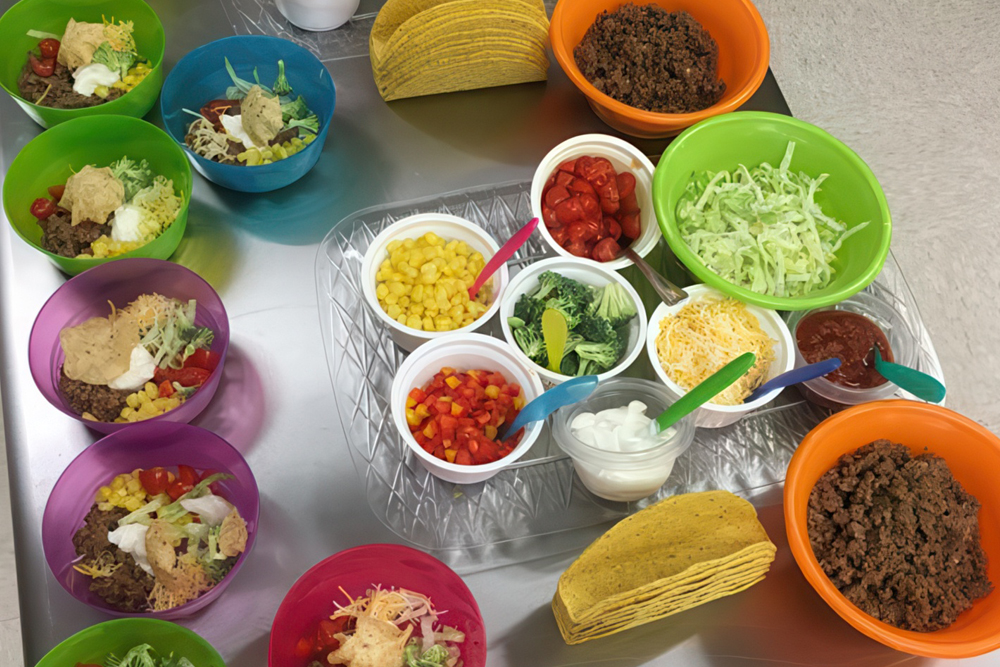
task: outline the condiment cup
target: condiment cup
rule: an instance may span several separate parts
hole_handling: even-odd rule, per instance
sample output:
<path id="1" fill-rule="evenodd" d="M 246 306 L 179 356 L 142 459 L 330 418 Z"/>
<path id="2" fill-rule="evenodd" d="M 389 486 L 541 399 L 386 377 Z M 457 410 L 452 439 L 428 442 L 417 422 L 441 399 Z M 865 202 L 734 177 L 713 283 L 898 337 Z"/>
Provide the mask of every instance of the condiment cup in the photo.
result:
<path id="1" fill-rule="evenodd" d="M 456 330 L 444 332 L 419 330 L 404 325 L 389 316 L 379 304 L 376 294 L 376 277 L 381 263 L 388 257 L 387 246 L 394 240 L 418 239 L 428 232 L 432 232 L 447 241 L 455 240 L 466 242 L 472 249 L 481 253 L 487 262 L 499 249 L 499 245 L 488 232 L 473 223 L 453 215 L 438 213 L 417 214 L 400 220 L 383 230 L 370 244 L 365 254 L 361 271 L 362 292 L 367 303 L 378 319 L 386 325 L 393 340 L 398 346 L 410 353 L 425 342 L 439 339 L 453 333 L 470 333 L 480 328 L 489 321 L 500 308 L 502 296 L 507 286 L 509 277 L 507 265 L 501 266 L 486 285 L 492 285 L 490 307 L 475 322 Z"/>
<path id="2" fill-rule="evenodd" d="M 660 362 L 656 342 L 661 326 L 661 321 L 669 315 L 674 315 L 692 299 L 696 300 L 707 296 L 728 297 L 714 288 L 706 285 L 694 285 L 685 288 L 690 297 L 670 307 L 661 303 L 653 312 L 647 329 L 646 350 L 657 377 L 676 400 L 687 392 L 668 377 Z M 764 379 L 765 382 L 793 368 L 795 363 L 794 343 L 788 328 L 776 311 L 748 304 L 747 308 L 758 320 L 761 327 L 774 341 L 774 358 Z M 782 392 L 780 388 L 767 393 L 751 402 L 731 406 L 706 403 L 693 412 L 696 426 L 706 428 L 719 428 L 733 424 L 754 410 L 765 405 L 776 398 Z"/>
<path id="3" fill-rule="evenodd" d="M 647 380 L 628 378 L 615 378 L 601 383 L 588 398 L 576 404 L 560 409 L 552 418 L 552 433 L 559 445 L 573 460 L 576 472 L 587 489 L 596 495 L 612 501 L 634 501 L 651 495 L 661 488 L 671 473 L 675 461 L 692 443 L 695 432 L 694 418 L 689 415 L 680 420 L 661 436 L 656 445 L 647 449 L 631 452 L 606 451 L 589 445 L 576 438 L 570 427 L 575 417 L 584 412 L 596 413 L 603 410 L 624 407 L 636 399 L 647 405 L 646 416 L 654 419 L 674 402 L 674 396 L 658 383 Z"/>
<path id="4" fill-rule="evenodd" d="M 339 27 L 349 21 L 359 6 L 361 0 L 275 0 L 275 4 L 280 13 L 293 25 L 306 31 L 328 31 Z"/>
<path id="5" fill-rule="evenodd" d="M 763 81 L 768 69 L 770 50 L 767 29 L 759 13 L 750 0 L 652 0 L 656 4 L 669 11 L 687 11 L 709 32 L 718 45 L 718 74 L 727 87 L 719 102 L 703 110 L 680 114 L 661 113 L 643 110 L 622 103 L 601 92 L 583 75 L 575 61 L 574 50 L 600 13 L 619 9 L 621 0 L 559 0 L 553 13 L 549 33 L 555 58 L 572 83 L 583 93 L 595 114 L 614 129 L 633 136 L 645 138 L 661 138 L 673 136 L 685 128 L 707 118 L 736 110 L 751 98 Z"/>
<path id="6" fill-rule="evenodd" d="M 529 450 L 541 433 L 544 423 L 539 421 L 528 425 L 519 443 L 509 455 L 495 462 L 476 465 L 462 465 L 444 461 L 423 450 L 411 434 L 405 415 L 406 399 L 411 389 L 422 387 L 445 366 L 461 371 L 481 369 L 500 372 L 510 382 L 517 382 L 521 387 L 526 401 L 530 402 L 543 393 L 544 388 L 536 366 L 519 358 L 511 347 L 498 339 L 476 333 L 452 333 L 421 346 L 405 359 L 396 373 L 390 392 L 390 404 L 394 423 L 402 439 L 428 472 L 446 481 L 458 484 L 471 484 L 487 480 L 522 457 Z"/>
<path id="7" fill-rule="evenodd" d="M 37 663 L 36 667 L 63 667 L 67 665 L 82 664 L 104 665 L 110 653 L 122 658 L 131 648 L 143 644 L 150 644 L 159 655 L 167 656 L 173 653 L 175 658 L 185 657 L 195 665 L 205 665 L 220 666 L 225 664 L 222 658 L 209 642 L 191 630 L 171 622 L 149 618 L 124 618 L 107 621 L 90 626 L 69 637 L 54 647 Z"/>
<path id="8" fill-rule="evenodd" d="M 163 82 L 163 61 L 165 49 L 165 33 L 159 18 L 150 6 L 141 0 L 94 0 L 78 1 L 56 0 L 22 0 L 13 4 L 0 19 L 0 41 L 4 46 L 5 53 L 0 71 L 0 85 L 29 116 L 45 129 L 69 120 L 90 116 L 127 116 L 142 118 L 153 108 Z M 112 17 L 116 20 L 129 21 L 134 24 L 134 36 L 139 56 L 149 61 L 151 70 L 135 88 L 118 98 L 96 106 L 76 109 L 58 109 L 34 104 L 21 97 L 17 83 L 27 59 L 27 52 L 36 49 L 40 40 L 26 34 L 31 29 L 62 35 L 70 18 L 80 22 L 99 23 Z M 110 143 L 127 138 L 129 132 L 123 129 L 114 140 L 106 139 Z"/>
<path id="9" fill-rule="evenodd" d="M 896 363 L 914 368 L 918 360 L 919 344 L 910 327 L 905 316 L 891 303 L 869 292 L 860 292 L 832 306 L 806 311 L 792 312 L 788 320 L 788 326 L 793 344 L 796 368 L 808 364 L 797 345 L 797 329 L 800 322 L 811 314 L 819 311 L 836 310 L 860 314 L 875 323 L 886 335 Z M 864 389 L 847 387 L 835 383 L 823 377 L 799 384 L 800 391 L 810 400 L 819 405 L 835 409 L 892 397 L 900 391 L 898 386 L 888 381 L 878 386 Z"/>
<path id="10" fill-rule="evenodd" d="M 311 52 L 289 40 L 263 35 L 238 35 L 217 40 L 194 49 L 177 62 L 164 83 L 160 101 L 160 109 L 166 131 L 184 150 L 195 169 L 209 181 L 232 190 L 250 193 L 268 192 L 285 187 L 305 176 L 320 159 L 333 116 L 336 99 L 334 83 L 326 67 Z M 208 101 L 223 97 L 232 80 L 224 66 L 227 57 L 240 78 L 251 79 L 250 73 L 256 68 L 261 82 L 269 86 L 277 77 L 279 59 L 284 61 L 286 75 L 296 96 L 303 96 L 310 110 L 318 116 L 319 130 L 314 140 L 300 152 L 270 164 L 251 166 L 224 164 L 207 159 L 189 149 L 185 142 L 188 127 L 195 117 L 183 112 L 185 108 L 197 113 Z"/>
<path id="11" fill-rule="evenodd" d="M 330 616 L 336 609 L 335 603 L 348 604 L 347 594 L 353 599 L 365 596 L 368 590 L 378 586 L 385 590 L 404 588 L 428 597 L 437 611 L 443 612 L 439 621 L 464 633 L 466 639 L 460 645 L 462 663 L 467 667 L 482 667 L 486 665 L 487 643 L 484 623 L 474 596 L 459 576 L 442 562 L 430 555 L 407 546 L 392 544 L 368 544 L 339 552 L 319 562 L 303 574 L 288 591 L 276 613 L 271 627 L 267 667 L 303 667 L 305 660 L 296 657 L 296 646 L 300 639 L 308 635 L 314 635 L 319 621 Z"/>
<path id="12" fill-rule="evenodd" d="M 639 357 L 646 334 L 646 311 L 641 299 L 633 286 L 619 273 L 599 263 L 574 257 L 569 258 L 556 257 L 535 262 L 520 272 L 512 279 L 503 296 L 499 314 L 503 334 L 519 363 L 530 368 L 549 384 L 558 384 L 572 377 L 551 371 L 534 363 L 521 350 L 517 344 L 507 320 L 513 315 L 515 304 L 520 296 L 537 287 L 539 276 L 547 270 L 599 289 L 614 281 L 622 286 L 636 304 L 637 314 L 629 324 L 629 334 L 626 353 L 614 368 L 596 376 L 602 382 L 623 372 Z"/>
<path id="13" fill-rule="evenodd" d="M 100 433 L 111 433 L 149 422 L 189 422 L 206 408 L 217 390 L 222 376 L 229 343 L 229 322 L 225 308 L 215 290 L 193 271 L 175 263 L 152 259 L 124 259 L 93 268 L 63 284 L 40 309 L 30 334 L 28 344 L 29 366 L 33 379 L 45 398 L 58 410 Z M 93 317 L 107 317 L 110 313 L 109 301 L 122 308 L 141 295 L 153 292 L 183 301 L 197 299 L 195 324 L 213 329 L 214 338 L 210 349 L 220 355 L 219 364 L 200 388 L 179 406 L 160 415 L 141 422 L 129 423 L 100 422 L 85 420 L 73 410 L 59 388 L 61 370 L 65 357 L 60 342 L 60 333 L 63 328 L 77 325 Z"/>
<path id="14" fill-rule="evenodd" d="M 889 400 L 854 406 L 828 418 L 806 435 L 791 459 L 784 487 L 785 525 L 790 549 L 805 578 L 821 597 L 839 616 L 865 635 L 896 650 L 927 657 L 955 659 L 977 656 L 1000 648 L 1000 591 L 995 588 L 989 595 L 977 601 L 948 628 L 926 633 L 903 630 L 874 619 L 857 608 L 829 580 L 811 548 L 808 530 L 808 502 L 816 481 L 835 465 L 840 457 L 878 439 L 885 439 L 907 446 L 914 455 L 930 453 L 943 458 L 957 481 L 980 502 L 979 521 L 981 543 L 988 560 L 987 575 L 994 584 L 1000 579 L 1000 486 L 996 483 L 1000 470 L 1000 438 L 972 420 L 937 405 L 905 400 Z"/>
<path id="15" fill-rule="evenodd" d="M 635 193 L 640 210 L 641 235 L 630 246 L 639 256 L 644 257 L 655 248 L 661 237 L 652 200 L 652 183 L 654 166 L 644 153 L 628 142 L 616 137 L 602 134 L 586 134 L 571 138 L 554 147 L 541 161 L 533 176 L 530 194 L 532 215 L 543 221 L 537 226 L 543 238 L 555 253 L 563 257 L 573 258 L 614 270 L 619 270 L 632 265 L 632 261 L 623 256 L 608 262 L 600 262 L 587 258 L 580 258 L 568 252 L 554 240 L 544 222 L 541 205 L 542 195 L 546 182 L 562 163 L 582 156 L 601 157 L 608 159 L 619 173 L 626 170 L 632 173 L 636 179 Z"/>
<path id="16" fill-rule="evenodd" d="M 254 476 L 242 455 L 224 439 L 204 429 L 185 424 L 159 422 L 138 424 L 134 428 L 109 435 L 86 449 L 72 461 L 57 481 L 48 499 L 42 519 L 41 536 L 46 560 L 54 577 L 67 592 L 81 602 L 106 614 L 117 616 L 138 616 L 171 620 L 187 617 L 203 609 L 222 594 L 235 577 L 252 550 L 257 531 L 259 511 L 259 492 Z M 92 507 L 98 488 L 110 483 L 116 476 L 140 468 L 167 467 L 187 464 L 196 469 L 232 474 L 233 478 L 219 481 L 220 495 L 235 506 L 247 525 L 248 537 L 245 549 L 225 578 L 197 599 L 169 610 L 140 613 L 126 613 L 113 608 L 90 589 L 90 578 L 72 569 L 77 557 L 72 539 Z"/>

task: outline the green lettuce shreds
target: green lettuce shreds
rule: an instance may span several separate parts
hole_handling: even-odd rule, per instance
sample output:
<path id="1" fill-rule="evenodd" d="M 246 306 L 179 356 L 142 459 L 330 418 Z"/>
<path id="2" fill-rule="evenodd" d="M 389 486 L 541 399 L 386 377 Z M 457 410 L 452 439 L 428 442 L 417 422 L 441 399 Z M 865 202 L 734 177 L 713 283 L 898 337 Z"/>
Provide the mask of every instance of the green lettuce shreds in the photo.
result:
<path id="1" fill-rule="evenodd" d="M 749 170 L 743 164 L 733 171 L 699 173 L 688 185 L 677 207 L 676 214 L 679 233 L 688 246 L 708 268 L 727 281 L 761 294 L 782 297 L 799 297 L 827 287 L 835 276 L 835 254 L 845 240 L 869 224 L 863 222 L 852 227 L 824 213 L 814 199 L 827 174 L 815 178 L 789 170 L 795 146 L 790 141 L 778 169 L 766 162 Z"/>

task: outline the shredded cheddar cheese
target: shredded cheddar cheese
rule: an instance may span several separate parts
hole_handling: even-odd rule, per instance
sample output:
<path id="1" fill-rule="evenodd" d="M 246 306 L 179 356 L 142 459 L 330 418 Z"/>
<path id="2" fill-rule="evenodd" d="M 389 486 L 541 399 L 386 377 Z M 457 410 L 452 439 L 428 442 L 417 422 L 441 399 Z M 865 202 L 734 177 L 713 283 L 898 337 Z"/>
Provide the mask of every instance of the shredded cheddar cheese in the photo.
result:
<path id="1" fill-rule="evenodd" d="M 690 390 L 738 356 L 747 352 L 753 352 L 757 358 L 755 365 L 738 381 L 714 397 L 711 402 L 718 405 L 738 405 L 763 382 L 774 357 L 774 341 L 762 329 L 757 319 L 743 303 L 734 299 L 705 296 L 683 306 L 676 314 L 666 317 L 661 321 L 656 343 L 659 362 L 669 378 L 683 389 Z"/>

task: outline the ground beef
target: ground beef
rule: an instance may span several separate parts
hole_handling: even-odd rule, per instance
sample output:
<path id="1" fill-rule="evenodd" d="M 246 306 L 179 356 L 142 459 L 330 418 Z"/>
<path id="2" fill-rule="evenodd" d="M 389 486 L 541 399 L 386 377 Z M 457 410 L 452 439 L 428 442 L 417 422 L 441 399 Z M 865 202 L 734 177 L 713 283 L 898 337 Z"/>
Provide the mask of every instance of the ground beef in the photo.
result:
<path id="1" fill-rule="evenodd" d="M 60 391 L 67 400 L 75 413 L 82 415 L 87 412 L 99 421 L 112 422 L 119 416 L 122 410 L 126 405 L 126 398 L 132 391 L 112 389 L 105 385 L 94 385 L 68 378 L 62 369 L 60 375 Z"/>
<path id="2" fill-rule="evenodd" d="M 617 10 L 600 14 L 574 50 L 574 58 L 583 75 L 600 91 L 627 105 L 649 111 L 668 113 L 688 113 L 704 109 L 719 102 L 725 90 L 725 84 L 717 77 L 718 45 L 708 32 L 687 12 L 669 12 L 654 4 L 639 6 L 627 2 Z"/>
<path id="3" fill-rule="evenodd" d="M 813 552 L 832 583 L 855 605 L 870 616 L 904 630 L 928 632 L 948 627 L 977 600 L 993 590 L 986 574 L 987 558 L 981 546 L 977 513 L 981 504 L 955 480 L 944 460 L 928 453 L 913 458 L 906 447 L 881 439 L 842 457 L 836 466 L 821 477 L 811 493 L 808 509 L 808 531 Z"/>
<path id="4" fill-rule="evenodd" d="M 19 94 L 25 99 L 42 106 L 63 109 L 74 109 L 96 106 L 120 97 L 125 91 L 110 87 L 107 97 L 103 98 L 96 95 L 84 96 L 73 90 L 73 79 L 70 72 L 64 65 L 57 63 L 52 75 L 48 77 L 40 77 L 32 70 L 30 63 L 26 63 L 18 81 Z"/>
<path id="5" fill-rule="evenodd" d="M 126 510 L 119 508 L 112 508 L 102 512 L 95 503 L 86 517 L 84 525 L 73 535 L 73 545 L 82 562 L 87 564 L 96 562 L 103 556 L 104 561 L 112 558 L 119 565 L 110 575 L 92 578 L 89 589 L 100 596 L 106 603 L 119 610 L 132 613 L 142 612 L 148 609 L 147 599 L 154 586 L 154 578 L 137 565 L 131 555 L 119 549 L 108 541 L 108 533 L 116 528 L 118 520 L 128 514 Z"/>
<path id="6" fill-rule="evenodd" d="M 38 222 L 43 232 L 41 244 L 44 249 L 55 254 L 66 257 L 76 257 L 81 254 L 93 254 L 91 243 L 103 235 L 110 236 L 111 232 L 110 218 L 107 225 L 85 220 L 74 227 L 71 223 L 71 213 L 64 209 L 57 209 L 56 213 Z"/>

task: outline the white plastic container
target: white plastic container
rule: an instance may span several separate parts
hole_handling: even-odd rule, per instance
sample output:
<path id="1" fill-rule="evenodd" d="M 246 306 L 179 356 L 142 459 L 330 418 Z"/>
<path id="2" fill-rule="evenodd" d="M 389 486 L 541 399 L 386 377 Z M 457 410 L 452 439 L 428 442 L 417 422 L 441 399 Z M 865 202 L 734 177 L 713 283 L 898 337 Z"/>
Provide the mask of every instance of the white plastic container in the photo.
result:
<path id="1" fill-rule="evenodd" d="M 518 445 L 509 455 L 493 463 L 474 465 L 459 465 L 442 460 L 424 451 L 410 433 L 405 414 L 405 402 L 410 391 L 416 387 L 422 387 L 444 367 L 450 367 L 460 371 L 479 369 L 501 372 L 508 381 L 520 383 L 527 403 L 539 396 L 544 390 L 541 380 L 531 367 L 521 362 L 507 344 L 497 339 L 479 334 L 453 334 L 422 346 L 406 358 L 397 371 L 390 391 L 390 404 L 394 423 L 401 436 L 421 464 L 432 474 L 446 481 L 459 484 L 470 484 L 485 481 L 523 456 L 539 437 L 545 422 L 539 421 L 528 425 Z"/>
<path id="2" fill-rule="evenodd" d="M 912 368 L 916 366 L 920 344 L 908 325 L 905 317 L 890 303 L 870 293 L 860 292 L 833 306 L 805 311 L 794 311 L 789 318 L 788 325 L 794 344 L 796 368 L 807 364 L 798 348 L 796 332 L 799 323 L 811 313 L 830 310 L 838 310 L 860 314 L 872 321 L 885 333 L 896 363 Z M 864 389 L 845 387 L 822 377 L 800 384 L 800 390 L 809 400 L 822 406 L 836 409 L 867 402 L 890 398 L 899 391 L 899 387 L 888 381 L 878 386 Z"/>
<path id="3" fill-rule="evenodd" d="M 574 435 L 570 426 L 575 417 L 584 412 L 597 412 L 629 405 L 632 400 L 639 400 L 647 405 L 646 415 L 653 420 L 675 401 L 665 387 L 653 381 L 629 378 L 616 378 L 600 384 L 588 398 L 581 402 L 561 409 L 552 418 L 552 433 L 559 445 L 573 460 L 576 472 L 587 489 L 596 495 L 609 500 L 625 502 L 638 500 L 650 496 L 661 488 L 671 473 L 676 459 L 688 449 L 695 435 L 695 425 L 690 414 L 676 423 L 656 445 L 639 451 L 621 452 L 600 449 L 584 443 Z"/>
<path id="4" fill-rule="evenodd" d="M 429 232 L 433 232 L 444 239 L 464 241 L 473 249 L 480 252 L 488 262 L 499 249 L 497 242 L 482 228 L 464 219 L 438 212 L 411 216 L 398 221 L 384 230 L 373 240 L 364 257 L 361 273 L 363 295 L 369 306 L 387 327 L 394 342 L 410 353 L 423 343 L 455 333 L 467 333 L 477 330 L 492 318 L 500 308 L 502 295 L 508 283 L 509 273 L 506 265 L 502 266 L 482 288 L 492 287 L 490 308 L 473 323 L 456 330 L 445 332 L 433 332 L 414 329 L 399 323 L 383 311 L 376 296 L 376 275 L 383 260 L 387 258 L 387 245 L 394 240 L 416 239 Z"/>
<path id="5" fill-rule="evenodd" d="M 600 134 L 588 134 L 571 138 L 554 147 L 540 163 L 533 177 L 530 196 L 533 216 L 538 217 L 541 222 L 538 227 L 540 233 L 550 247 L 560 256 L 577 259 L 616 271 L 632 265 L 632 261 L 624 257 L 607 262 L 599 262 L 589 259 L 576 257 L 558 245 L 549 232 L 544 222 L 541 205 L 541 198 L 546 181 L 564 161 L 584 156 L 607 158 L 619 173 L 624 170 L 630 171 L 636 178 L 636 195 L 640 213 L 641 235 L 630 247 L 643 258 L 654 249 L 662 236 L 653 207 L 652 196 L 652 184 L 654 165 L 643 153 L 630 143 L 616 137 Z"/>
<path id="6" fill-rule="evenodd" d="M 676 400 L 687 392 L 668 377 L 659 360 L 656 344 L 662 321 L 666 316 L 675 314 L 691 300 L 710 295 L 726 297 L 723 293 L 707 285 L 699 284 L 684 288 L 690 297 L 671 307 L 661 303 L 654 311 L 650 319 L 647 332 L 646 347 L 649 358 L 657 376 Z M 795 367 L 795 347 L 789 329 L 776 311 L 746 304 L 747 310 L 757 318 L 762 330 L 774 340 L 774 358 L 765 377 L 765 382 Z M 696 426 L 707 428 L 719 428 L 733 424 L 750 412 L 774 400 L 780 394 L 781 388 L 767 393 L 751 402 L 733 406 L 704 404 L 693 412 Z"/>
<path id="7" fill-rule="evenodd" d="M 516 275 L 504 291 L 500 308 L 500 317 L 503 334 L 518 360 L 532 369 L 548 384 L 560 384 L 572 377 L 553 372 L 534 363 L 521 351 L 514 338 L 513 333 L 507 321 L 513 314 L 515 305 L 520 295 L 537 288 L 539 275 L 547 271 L 552 271 L 579 282 L 601 288 L 612 282 L 616 282 L 624 288 L 636 305 L 637 313 L 629 325 L 629 336 L 625 355 L 614 368 L 597 376 L 602 382 L 619 374 L 629 367 L 641 353 L 646 335 L 646 311 L 639 295 L 631 284 L 617 272 L 600 263 L 573 257 L 568 258 L 556 257 L 533 263 Z"/>
<path id="8" fill-rule="evenodd" d="M 337 28 L 349 21 L 358 8 L 361 0 L 275 0 L 275 4 L 281 14 L 293 25 L 307 31 L 327 31 Z"/>

